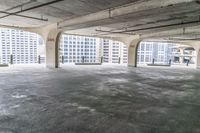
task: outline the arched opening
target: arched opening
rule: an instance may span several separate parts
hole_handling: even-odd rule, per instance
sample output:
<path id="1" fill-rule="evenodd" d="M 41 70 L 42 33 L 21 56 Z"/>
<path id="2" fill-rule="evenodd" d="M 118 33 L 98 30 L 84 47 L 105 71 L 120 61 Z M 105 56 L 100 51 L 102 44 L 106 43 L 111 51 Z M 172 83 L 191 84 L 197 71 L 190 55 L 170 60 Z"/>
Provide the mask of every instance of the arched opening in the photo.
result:
<path id="1" fill-rule="evenodd" d="M 140 66 L 162 66 L 181 67 L 195 67 L 196 61 L 196 53 L 195 49 L 191 46 L 187 45 L 178 44 L 171 42 L 147 41 L 143 41 L 138 45 L 137 54 L 137 65 Z"/>
<path id="2" fill-rule="evenodd" d="M 0 64 L 11 64 L 15 65 L 20 64 L 44 64 L 45 62 L 45 47 L 44 42 L 41 36 L 35 33 L 18 30 L 14 29 L 4 28 L 0 28 Z"/>
<path id="3" fill-rule="evenodd" d="M 60 46 L 59 50 L 60 56 L 60 61 L 61 65 L 66 64 L 76 64 L 80 63 L 89 64 L 127 64 L 127 59 L 128 51 L 127 46 L 120 42 L 107 39 L 93 37 L 83 36 L 69 35 L 65 33 L 61 35 L 59 46 Z"/>

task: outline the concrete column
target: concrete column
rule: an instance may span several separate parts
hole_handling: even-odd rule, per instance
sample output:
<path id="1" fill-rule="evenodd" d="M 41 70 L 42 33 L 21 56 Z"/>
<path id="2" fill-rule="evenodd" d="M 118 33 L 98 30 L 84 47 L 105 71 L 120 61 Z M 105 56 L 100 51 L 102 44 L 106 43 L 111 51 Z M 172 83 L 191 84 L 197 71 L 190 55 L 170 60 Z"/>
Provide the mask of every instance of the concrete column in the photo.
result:
<path id="1" fill-rule="evenodd" d="M 184 62 L 184 55 L 183 57 L 184 53 L 184 49 L 182 47 L 180 50 L 180 55 L 179 60 L 182 65 Z"/>
<path id="2" fill-rule="evenodd" d="M 133 67 L 137 67 L 137 48 L 140 42 L 139 40 L 133 40 L 128 46 L 128 66 Z"/>
<path id="3" fill-rule="evenodd" d="M 58 68 L 60 63 L 59 62 L 59 42 L 61 31 L 57 30 L 58 29 L 54 29 L 50 30 L 44 40 L 45 40 L 46 48 L 46 67 L 51 68 Z"/>
<path id="4" fill-rule="evenodd" d="M 137 51 L 136 46 L 132 45 L 134 46 L 130 45 L 132 46 L 129 46 L 128 51 L 128 66 L 136 67 L 137 65 L 137 60 L 136 62 L 137 58 L 136 60 L 137 56 L 136 58 L 137 54 L 136 53 Z"/>
<path id="5" fill-rule="evenodd" d="M 197 55 L 196 60 L 196 68 L 200 68 L 200 49 L 199 49 L 197 50 L 196 51 Z"/>

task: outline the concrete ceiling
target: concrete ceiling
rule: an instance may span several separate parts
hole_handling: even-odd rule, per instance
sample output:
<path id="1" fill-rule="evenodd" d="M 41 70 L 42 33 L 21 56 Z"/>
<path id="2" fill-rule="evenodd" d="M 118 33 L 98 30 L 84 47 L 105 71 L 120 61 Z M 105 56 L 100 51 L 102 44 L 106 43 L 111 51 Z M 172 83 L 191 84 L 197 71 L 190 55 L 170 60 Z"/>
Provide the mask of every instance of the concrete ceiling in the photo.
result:
<path id="1" fill-rule="evenodd" d="M 57 23 L 58 27 L 67 33 L 72 34 L 105 37 L 126 37 L 138 35 L 143 39 L 150 38 L 176 39 L 179 40 L 189 39 L 196 40 L 200 39 L 200 0 L 72 0 L 35 0 L 0 0 L 0 25 L 6 25 L 24 27 L 41 27 L 50 24 Z M 53 3 L 46 4 L 50 2 Z"/>
<path id="2" fill-rule="evenodd" d="M 34 26 L 35 27 L 49 24 L 58 22 L 64 20 L 88 14 L 93 13 L 110 8 L 114 7 L 119 6 L 133 2 L 138 0 L 59 0 L 61 1 L 55 0 L 1 0 L 0 3 L 0 7 L 1 11 L 0 16 L 0 24 L 5 24 L 17 26 L 30 27 Z M 2 18 L 1 17 L 7 15 L 7 14 L 2 12 L 15 13 L 19 11 L 19 13 L 22 9 L 22 11 L 23 12 L 17 14 L 22 15 L 34 17 L 48 19 L 48 21 L 44 21 L 22 17 L 12 15 Z M 54 3 L 36 8 L 27 11 L 23 11 L 24 10 L 44 4 L 52 1 L 56 1 Z"/>

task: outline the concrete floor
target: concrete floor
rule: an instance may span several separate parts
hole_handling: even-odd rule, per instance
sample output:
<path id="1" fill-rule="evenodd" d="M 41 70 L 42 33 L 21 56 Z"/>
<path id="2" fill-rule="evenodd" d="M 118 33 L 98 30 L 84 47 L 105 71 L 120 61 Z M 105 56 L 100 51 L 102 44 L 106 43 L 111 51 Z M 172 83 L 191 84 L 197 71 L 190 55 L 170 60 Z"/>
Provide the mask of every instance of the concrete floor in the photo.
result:
<path id="1" fill-rule="evenodd" d="M 200 70 L 190 69 L 154 68 L 128 68 L 125 66 L 67 66 L 63 68 L 51 70 L 38 66 L 36 67 L 22 67 L 0 68 L 0 133 L 200 133 Z"/>

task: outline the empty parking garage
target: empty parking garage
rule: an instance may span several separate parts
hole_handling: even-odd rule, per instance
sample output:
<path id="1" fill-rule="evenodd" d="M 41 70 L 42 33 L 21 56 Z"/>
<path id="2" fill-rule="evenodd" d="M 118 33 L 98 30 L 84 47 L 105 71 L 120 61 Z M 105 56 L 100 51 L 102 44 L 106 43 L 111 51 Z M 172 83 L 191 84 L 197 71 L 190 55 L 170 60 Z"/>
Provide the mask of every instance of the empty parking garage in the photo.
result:
<path id="1" fill-rule="evenodd" d="M 68 0 L 22 0 L 18 1 L 12 0 L 2 0 L 0 3 L 0 28 L 10 29 L 9 32 L 0 32 L 1 37 L 0 68 L 0 132 L 5 133 L 124 133 L 200 133 L 200 127 L 199 113 L 200 105 L 199 100 L 200 90 L 199 91 L 200 72 L 199 68 L 200 62 L 200 32 L 199 19 L 200 0 L 100 0 L 76 0 L 72 1 Z M 145 43 L 145 49 L 147 50 L 146 43 L 151 43 L 152 48 L 158 44 L 154 42 L 168 44 L 176 44 L 178 50 L 173 58 L 176 63 L 171 64 L 173 61 L 171 57 L 167 58 L 164 65 L 159 59 L 163 52 L 167 51 L 164 46 L 153 50 L 151 54 L 160 53 L 158 57 L 150 57 L 147 66 L 142 66 L 138 65 L 139 58 L 143 51 L 140 44 Z M 73 52 L 64 49 L 79 47 L 79 43 L 82 51 L 77 58 Z M 117 56 L 110 61 L 110 57 L 105 57 L 106 54 L 115 54 L 117 53 L 123 53 L 126 60 L 121 56 Z M 97 42 L 108 48 L 113 47 L 113 52 L 103 51 L 101 45 L 97 46 Z M 42 43 L 43 50 L 38 52 L 35 44 Z M 27 54 L 33 53 L 30 57 L 26 57 L 25 49 L 31 51 Z M 15 63 L 25 58 L 24 64 L 15 64 Z M 36 54 L 36 52 L 44 54 L 43 56 Z M 65 40 L 64 35 L 70 36 Z M 92 50 L 99 49 L 98 53 Z M 65 43 L 69 43 L 69 45 L 62 45 Z M 2 55 L 7 53 L 8 57 Z M 78 41 L 71 41 L 75 38 Z M 16 34 L 11 33 L 16 30 Z M 1 49 L 6 46 L 6 50 Z M 22 48 L 22 52 L 17 52 Z M 105 61 L 112 62 L 106 64 Z M 45 58 L 41 63 L 41 59 Z"/>

